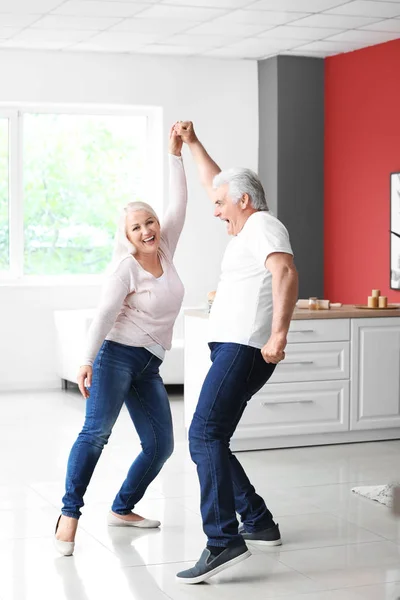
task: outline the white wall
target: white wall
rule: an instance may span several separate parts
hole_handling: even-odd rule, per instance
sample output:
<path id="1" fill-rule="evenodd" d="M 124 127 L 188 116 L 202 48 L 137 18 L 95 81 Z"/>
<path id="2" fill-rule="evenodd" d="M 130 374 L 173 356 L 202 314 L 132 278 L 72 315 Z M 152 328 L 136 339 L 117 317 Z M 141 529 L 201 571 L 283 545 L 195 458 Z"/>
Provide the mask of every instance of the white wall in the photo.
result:
<path id="1" fill-rule="evenodd" d="M 228 61 L 205 59 L 80 53 L 0 51 L 0 71 L 2 75 L 0 102 L 68 103 L 158 106 L 162 108 L 165 146 L 169 125 L 177 120 L 193 119 L 200 138 L 220 167 L 245 166 L 257 170 L 258 142 L 258 89 L 256 61 Z M 56 362 L 52 313 L 54 309 L 87 308 L 95 306 L 99 291 L 98 286 L 82 284 L 73 286 L 0 286 L 0 389 L 21 389 L 59 386 L 55 371 Z M 176 266 L 186 288 L 185 306 L 205 304 L 207 292 L 216 287 L 222 254 L 228 240 L 224 225 L 212 217 L 212 206 L 197 181 L 196 172 L 188 154 L 184 156 L 189 188 L 189 205 L 187 221 L 176 255 Z"/>

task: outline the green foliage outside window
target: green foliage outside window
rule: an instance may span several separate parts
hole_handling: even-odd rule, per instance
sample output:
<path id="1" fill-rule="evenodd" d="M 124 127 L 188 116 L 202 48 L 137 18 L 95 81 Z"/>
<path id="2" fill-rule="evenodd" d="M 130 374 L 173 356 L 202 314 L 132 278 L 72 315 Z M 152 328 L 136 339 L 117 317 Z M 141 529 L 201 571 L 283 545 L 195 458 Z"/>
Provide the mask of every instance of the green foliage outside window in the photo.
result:
<path id="1" fill-rule="evenodd" d="M 147 119 L 143 116 L 50 114 L 25 114 L 23 118 L 23 159 L 24 275 L 99 274 L 103 272 L 111 256 L 116 223 L 120 208 L 129 201 L 143 199 L 143 191 L 147 136 Z M 7 131 L 0 120 L 0 270 L 8 268 L 8 232 Z"/>

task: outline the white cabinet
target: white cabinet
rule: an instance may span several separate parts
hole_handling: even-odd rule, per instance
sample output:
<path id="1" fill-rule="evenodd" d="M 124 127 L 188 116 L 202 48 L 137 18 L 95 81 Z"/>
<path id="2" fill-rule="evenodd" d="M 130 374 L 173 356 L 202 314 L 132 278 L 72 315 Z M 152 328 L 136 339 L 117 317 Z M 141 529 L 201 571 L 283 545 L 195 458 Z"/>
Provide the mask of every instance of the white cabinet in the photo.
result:
<path id="1" fill-rule="evenodd" d="M 232 439 L 231 449 L 240 450 L 400 438 L 400 317 L 319 319 L 293 319 L 289 330 L 285 361 L 279 364 L 269 382 L 250 400 Z M 189 427 L 204 379 L 211 364 L 207 342 L 207 315 L 200 312 L 185 316 L 185 425 Z"/>
<path id="2" fill-rule="evenodd" d="M 302 383 L 280 384 L 269 383 L 252 398 L 245 410 L 235 435 L 238 439 L 242 438 L 284 435 L 295 435 L 347 431 L 349 422 L 349 381 L 322 381 L 316 383 L 312 382 Z"/>
<path id="3" fill-rule="evenodd" d="M 349 385 L 350 355 L 350 327 L 348 319 L 337 319 L 333 327 L 332 322 L 326 320 L 314 321 L 291 321 L 285 360 L 277 366 L 271 379 L 250 401 L 233 437 L 233 448 L 236 440 L 256 437 L 261 438 L 295 434 L 306 434 L 348 430 L 349 422 Z M 211 365 L 207 343 L 207 316 L 201 314 L 197 316 L 185 316 L 185 380 L 184 387 L 185 409 L 185 426 L 189 427 L 197 402 L 204 379 Z"/>
<path id="4" fill-rule="evenodd" d="M 282 382 L 321 381 L 341 379 L 349 379 L 349 342 L 325 342 L 323 343 L 293 344 L 289 343 L 286 348 L 286 356 L 285 360 L 278 364 L 272 377 L 274 383 Z"/>
<path id="5" fill-rule="evenodd" d="M 400 427 L 400 319 L 396 318 L 352 319 L 351 383 L 351 415 L 350 426 L 352 430 L 362 430 Z"/>
<path id="6" fill-rule="evenodd" d="M 313 342 L 311 343 L 325 342 L 346 341 L 350 340 L 350 319 L 322 319 L 320 320 L 292 320 L 290 326 L 287 339 L 289 344 L 296 343 L 304 343 Z"/>

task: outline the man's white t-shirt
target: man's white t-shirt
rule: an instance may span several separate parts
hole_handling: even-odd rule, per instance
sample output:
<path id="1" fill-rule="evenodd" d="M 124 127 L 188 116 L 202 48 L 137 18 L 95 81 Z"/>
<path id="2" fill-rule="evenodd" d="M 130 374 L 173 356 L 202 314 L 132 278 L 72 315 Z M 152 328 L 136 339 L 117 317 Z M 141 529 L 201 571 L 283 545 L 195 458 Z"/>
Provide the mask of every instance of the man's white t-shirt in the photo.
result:
<path id="1" fill-rule="evenodd" d="M 266 258 L 272 253 L 279 252 L 293 254 L 288 233 L 284 225 L 276 218 L 264 211 L 254 213 L 249 217 L 241 231 L 228 244 L 222 262 L 220 279 L 210 314 L 208 338 L 209 342 L 231 342 L 261 348 L 266 344 L 271 333 L 273 310 L 272 287 L 272 275 L 265 265 Z"/>

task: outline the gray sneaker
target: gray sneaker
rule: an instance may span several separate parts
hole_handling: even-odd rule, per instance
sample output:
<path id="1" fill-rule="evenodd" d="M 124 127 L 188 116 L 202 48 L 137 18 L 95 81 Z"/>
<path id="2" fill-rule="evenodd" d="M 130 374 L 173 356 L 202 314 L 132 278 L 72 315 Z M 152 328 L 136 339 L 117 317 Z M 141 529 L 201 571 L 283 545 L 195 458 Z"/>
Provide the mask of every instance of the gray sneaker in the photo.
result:
<path id="1" fill-rule="evenodd" d="M 215 557 L 211 553 L 207 548 L 203 551 L 197 563 L 190 569 L 179 572 L 176 576 L 177 580 L 183 583 L 190 584 L 196 584 L 204 581 L 222 571 L 248 558 L 252 554 L 244 544 L 238 547 L 227 547 L 222 553 Z"/>
<path id="2" fill-rule="evenodd" d="M 240 527 L 239 532 L 242 536 L 245 541 L 251 543 L 260 545 L 273 546 L 277 546 L 282 544 L 278 523 L 271 528 L 266 529 L 262 530 L 252 533 L 246 532 L 244 525 Z"/>

